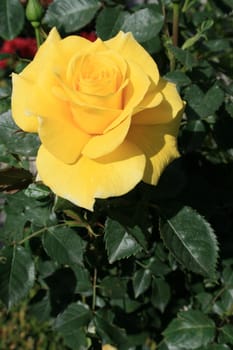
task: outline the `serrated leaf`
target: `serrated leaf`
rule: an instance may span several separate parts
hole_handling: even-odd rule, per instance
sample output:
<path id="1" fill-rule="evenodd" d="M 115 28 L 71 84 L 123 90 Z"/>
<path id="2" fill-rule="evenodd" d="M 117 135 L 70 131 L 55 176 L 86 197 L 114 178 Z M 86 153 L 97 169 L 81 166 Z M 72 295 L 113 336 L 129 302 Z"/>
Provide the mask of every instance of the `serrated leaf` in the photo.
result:
<path id="1" fill-rule="evenodd" d="M 151 39 L 161 31 L 164 21 L 164 15 L 160 12 L 159 7 L 155 5 L 151 5 L 150 7 L 139 10 L 129 16 L 125 18 L 123 25 L 121 26 L 121 30 L 125 32 L 132 32 L 133 35 L 138 42 L 145 42 Z"/>
<path id="2" fill-rule="evenodd" d="M 17 0 L 1 0 L 0 3 L 0 37 L 1 37 L 6 40 L 10 40 L 14 38 L 20 33 L 23 28 L 24 22 L 24 9 L 21 3 Z"/>
<path id="3" fill-rule="evenodd" d="M 110 297 L 112 299 L 117 299 L 122 298 L 125 296 L 127 288 L 127 284 L 128 280 L 125 278 L 121 278 L 113 276 L 106 276 L 101 282 L 99 286 L 99 287 L 101 291 L 102 295 Z"/>
<path id="4" fill-rule="evenodd" d="M 117 346 L 120 346 L 125 344 L 127 340 L 127 338 L 125 330 L 118 327 L 107 320 L 105 319 L 97 313 L 95 319 L 94 317 L 94 321 L 96 328 L 97 333 L 102 337 L 103 342 L 113 344 Z"/>
<path id="5" fill-rule="evenodd" d="M 111 38 L 115 36 L 120 30 L 123 24 L 129 16 L 129 13 L 125 11 L 122 11 L 122 6 L 118 6 L 114 7 L 106 7 L 101 11 L 97 17 L 96 22 L 96 32 L 99 37 L 103 40 L 106 40 Z"/>
<path id="6" fill-rule="evenodd" d="M 183 86 L 189 85 L 191 83 L 191 79 L 183 72 L 179 71 L 168 72 L 164 77 L 166 77 L 164 78 L 174 83 L 180 87 Z"/>
<path id="7" fill-rule="evenodd" d="M 77 329 L 75 330 L 74 330 L 68 334 L 63 335 L 64 340 L 64 344 L 67 345 L 70 349 L 77 350 L 85 350 L 89 349 L 88 339 L 86 333 L 86 331 L 82 329 Z"/>
<path id="8" fill-rule="evenodd" d="M 35 156 L 37 152 L 40 143 L 37 135 L 32 133 L 26 133 L 20 130 L 12 119 L 11 110 L 1 114 L 0 121 L 0 135 L 1 143 L 5 145 L 10 152 L 21 155 L 26 156 Z"/>
<path id="9" fill-rule="evenodd" d="M 96 0 L 55 0 L 49 7 L 44 18 L 43 22 L 50 27 L 56 26 L 58 29 L 64 30 L 67 33 L 74 32 L 82 28 L 86 25 L 92 20 L 100 6 L 100 2 Z"/>
<path id="10" fill-rule="evenodd" d="M 233 326 L 232 324 L 228 324 L 226 325 L 221 328 L 220 327 L 219 341 L 225 343 L 227 343 L 233 345 Z"/>
<path id="11" fill-rule="evenodd" d="M 141 250 L 140 246 L 134 238 L 134 237 L 127 232 L 124 226 L 123 226 L 118 222 L 108 218 L 106 221 L 105 230 L 105 234 L 104 238 L 108 255 L 109 262 L 112 263 L 116 261 L 121 259 L 126 258 L 137 253 Z"/>
<path id="12" fill-rule="evenodd" d="M 76 278 L 77 282 L 76 284 L 75 293 L 80 293 L 86 295 L 91 295 L 92 293 L 92 286 L 89 271 L 83 267 L 81 266 L 79 266 L 75 265 L 77 266 L 72 266 L 72 270 L 74 271 Z"/>
<path id="13" fill-rule="evenodd" d="M 171 322 L 168 326 L 163 333 L 165 338 L 165 341 L 169 349 L 174 349 L 172 348 L 178 347 L 178 349 L 196 349 L 202 346 L 204 346 L 213 341 L 215 334 L 215 326 L 214 322 L 201 312 L 196 310 L 190 310 L 178 313 L 178 318 L 171 321 Z"/>
<path id="14" fill-rule="evenodd" d="M 215 343 L 208 345 L 205 347 L 198 348 L 197 350 L 232 350 L 225 344 L 218 344 Z"/>
<path id="15" fill-rule="evenodd" d="M 212 278 L 214 277 L 218 254 L 218 248 L 215 234 L 209 223 L 198 213 L 190 207 L 185 206 L 171 216 L 164 216 L 160 221 L 160 228 L 161 236 L 165 244 L 179 262 L 183 264 L 185 268 L 199 274 Z"/>
<path id="16" fill-rule="evenodd" d="M 33 285 L 35 277 L 35 270 L 33 261 L 29 252 L 24 248 L 20 246 L 15 246 L 11 247 L 5 247 L 0 250 L 0 297 L 7 307 L 10 308 L 17 303 L 26 296 L 30 289 Z"/>
<path id="17" fill-rule="evenodd" d="M 143 293 L 148 289 L 151 283 L 151 273 L 149 269 L 141 269 L 137 271 L 136 271 L 133 277 L 133 286 L 135 298 L 136 298 Z"/>
<path id="18" fill-rule="evenodd" d="M 69 305 L 65 310 L 65 311 L 58 315 L 54 323 L 54 329 L 65 336 L 66 335 L 73 334 L 73 332 L 82 327 L 87 326 L 92 317 L 91 311 L 90 310 L 86 303 L 77 302 Z"/>
<path id="19" fill-rule="evenodd" d="M 220 87 L 216 84 L 215 84 L 204 94 L 202 90 L 197 85 L 193 84 L 192 86 L 188 87 L 185 91 L 185 98 L 188 103 L 188 107 L 190 106 L 197 114 L 199 116 L 203 118 L 207 117 L 210 115 L 214 114 L 219 108 L 223 102 L 224 100 L 224 93 Z"/>
<path id="20" fill-rule="evenodd" d="M 160 278 L 156 278 L 153 280 L 152 287 L 152 292 L 151 301 L 154 307 L 158 308 L 162 313 L 163 313 L 169 301 L 171 296 L 170 287 L 168 283 L 164 280 Z"/>
<path id="21" fill-rule="evenodd" d="M 137 225 L 133 227 L 131 227 L 127 226 L 127 231 L 128 231 L 130 235 L 132 235 L 144 250 L 147 250 L 148 248 L 148 242 L 146 238 L 145 234 L 142 229 L 138 226 Z"/>
<path id="22" fill-rule="evenodd" d="M 61 264 L 66 264 L 70 265 L 75 264 L 82 265 L 83 259 L 83 254 L 86 244 L 78 235 L 78 234 L 71 229 L 66 227 L 57 227 L 55 228 L 49 228 L 43 236 L 42 242 L 45 250 L 50 257 L 56 261 Z"/>

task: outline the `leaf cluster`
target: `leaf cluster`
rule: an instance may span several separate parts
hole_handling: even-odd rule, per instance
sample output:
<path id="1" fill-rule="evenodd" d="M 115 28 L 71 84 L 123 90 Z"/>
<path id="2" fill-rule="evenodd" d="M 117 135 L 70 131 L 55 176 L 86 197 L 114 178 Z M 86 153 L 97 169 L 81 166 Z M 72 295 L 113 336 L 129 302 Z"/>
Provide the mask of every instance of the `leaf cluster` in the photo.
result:
<path id="1" fill-rule="evenodd" d="M 97 201 L 93 214 L 75 206 L 69 202 L 54 196 L 48 188 L 35 180 L 34 161 L 39 144 L 38 136 L 24 133 L 13 123 L 10 108 L 11 84 L 6 71 L 0 84 L 0 200 L 2 212 L 0 219 L 0 298 L 8 309 L 29 297 L 28 312 L 40 322 L 46 322 L 49 330 L 59 334 L 68 350 L 99 349 L 105 344 L 110 344 L 120 350 L 185 350 L 189 349 L 206 350 L 231 350 L 233 343 L 233 262 L 232 258 L 233 202 L 233 147 L 232 140 L 233 122 L 232 93 L 232 15 L 233 5 L 231 0 L 213 0 L 205 2 L 197 0 L 173 1 L 168 0 L 152 1 L 85 1 L 54 0 L 45 10 L 40 26 L 42 34 L 55 25 L 63 36 L 93 30 L 105 41 L 121 30 L 131 32 L 157 62 L 161 73 L 167 79 L 176 83 L 182 97 L 187 103 L 178 138 L 181 157 L 168 166 L 155 188 L 142 183 L 125 196 Z M 34 32 L 24 17 L 25 8 L 17 0 L 0 0 L 0 35 L 2 39 L 11 39 L 21 34 L 25 36 Z M 178 23 L 174 8 L 178 5 L 179 11 Z M 176 25 L 179 35 L 174 36 Z"/>

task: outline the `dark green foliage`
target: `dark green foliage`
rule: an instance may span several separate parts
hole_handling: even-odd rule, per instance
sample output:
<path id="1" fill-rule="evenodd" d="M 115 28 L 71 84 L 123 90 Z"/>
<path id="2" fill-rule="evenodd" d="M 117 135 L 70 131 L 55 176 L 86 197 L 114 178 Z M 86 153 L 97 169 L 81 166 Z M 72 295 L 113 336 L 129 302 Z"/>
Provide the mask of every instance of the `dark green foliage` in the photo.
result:
<path id="1" fill-rule="evenodd" d="M 120 31 L 131 31 L 135 37 L 150 53 L 157 63 L 162 76 L 175 83 L 186 105 L 178 137 L 178 143 L 181 156 L 166 168 L 156 187 L 141 183 L 134 190 L 122 197 L 96 201 L 94 213 L 89 212 L 55 196 L 46 186 L 35 180 L 33 162 L 39 146 L 39 141 L 36 135 L 24 133 L 16 126 L 11 117 L 10 104 L 11 86 L 7 71 L 1 72 L 0 99 L 0 202 L 2 213 L 0 217 L 0 299 L 10 309 L 28 296 L 28 314 L 47 324 L 48 335 L 52 328 L 62 342 L 62 348 L 75 350 L 100 349 L 103 344 L 111 344 L 119 350 L 230 350 L 233 345 L 233 245 L 232 241 L 233 223 L 233 136 L 232 77 L 233 68 L 232 13 L 232 0 L 213 0 L 205 2 L 197 0 L 173 1 L 162 0 L 152 4 L 147 1 L 132 7 L 129 1 L 72 1 L 56 0 L 45 9 L 42 25 L 44 32 L 56 25 L 62 35 L 75 34 L 80 30 L 95 31 L 104 40 L 110 39 Z M 10 39 L 20 34 L 27 35 L 29 23 L 24 24 L 24 8 L 18 1 L 0 0 L 0 35 L 2 39 Z M 180 3 L 179 34 L 177 45 L 172 39 L 173 3 Z M 16 10 L 18 21 L 13 20 Z"/>

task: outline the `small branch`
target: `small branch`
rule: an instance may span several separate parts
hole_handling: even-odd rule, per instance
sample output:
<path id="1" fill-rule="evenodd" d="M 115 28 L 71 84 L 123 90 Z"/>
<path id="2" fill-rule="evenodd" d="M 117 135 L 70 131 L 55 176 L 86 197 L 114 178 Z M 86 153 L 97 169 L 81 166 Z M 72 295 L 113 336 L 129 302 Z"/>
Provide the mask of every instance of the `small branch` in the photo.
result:
<path id="1" fill-rule="evenodd" d="M 173 23 L 172 38 L 173 44 L 174 46 L 178 46 L 178 40 L 179 18 L 180 5 L 179 1 L 173 1 Z"/>
<path id="2" fill-rule="evenodd" d="M 20 241 L 18 242 L 14 242 L 14 244 L 16 243 L 20 245 L 24 243 L 32 238 L 33 238 L 39 235 L 45 231 L 51 229 L 49 228 L 54 228 L 66 225 L 66 223 L 61 223 L 63 224 L 59 224 L 49 227 L 45 227 L 39 230 L 34 232 Z"/>

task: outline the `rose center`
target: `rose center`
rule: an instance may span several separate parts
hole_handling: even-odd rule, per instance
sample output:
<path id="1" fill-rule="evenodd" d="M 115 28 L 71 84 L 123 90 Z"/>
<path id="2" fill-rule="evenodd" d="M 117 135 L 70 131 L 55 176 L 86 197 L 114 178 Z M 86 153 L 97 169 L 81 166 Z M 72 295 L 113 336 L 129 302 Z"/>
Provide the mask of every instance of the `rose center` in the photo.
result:
<path id="1" fill-rule="evenodd" d="M 76 62 L 74 62 L 72 82 L 73 89 L 87 95 L 103 96 L 107 96 L 113 94 L 118 91 L 123 79 L 121 72 L 115 62 L 108 56 L 98 53 L 94 55 L 89 54 L 81 58 L 81 63 L 79 58 Z"/>

